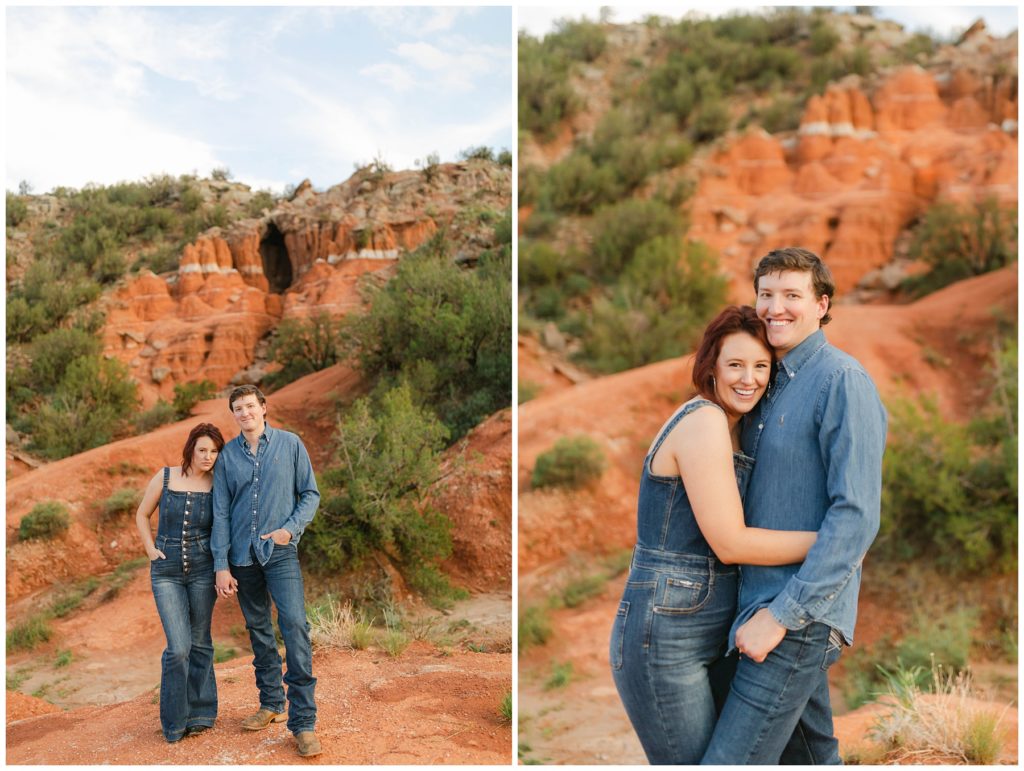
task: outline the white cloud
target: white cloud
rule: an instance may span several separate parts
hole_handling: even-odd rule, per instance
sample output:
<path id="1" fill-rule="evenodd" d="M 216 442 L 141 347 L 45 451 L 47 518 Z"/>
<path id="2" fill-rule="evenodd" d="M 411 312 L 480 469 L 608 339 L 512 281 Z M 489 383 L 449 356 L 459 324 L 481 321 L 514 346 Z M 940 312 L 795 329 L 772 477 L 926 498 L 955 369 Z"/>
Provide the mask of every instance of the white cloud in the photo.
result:
<path id="1" fill-rule="evenodd" d="M 461 91 L 471 90 L 479 79 L 486 76 L 496 68 L 503 59 L 507 59 L 507 52 L 495 47 L 483 46 L 459 48 L 459 53 L 450 53 L 428 43 L 400 43 L 394 50 L 395 54 L 419 68 L 429 72 L 429 76 L 424 77 L 424 83 L 444 90 Z"/>
<path id="2" fill-rule="evenodd" d="M 471 7 L 418 7 L 377 6 L 355 10 L 365 13 L 367 19 L 380 29 L 404 36 L 421 37 L 452 29 L 461 17 L 475 15 L 479 9 Z"/>
<path id="3" fill-rule="evenodd" d="M 416 84 L 415 79 L 407 69 L 395 63 L 379 63 L 360 69 L 360 74 L 366 77 L 373 78 L 397 91 L 402 92 L 409 90 Z"/>
<path id="4" fill-rule="evenodd" d="M 8 113 L 6 131 L 7 158 L 6 171 L 6 186 L 14 190 L 21 179 L 27 179 L 38 192 L 47 191 L 57 186 L 81 187 L 91 182 L 106 184 L 124 180 L 136 180 L 151 174 L 166 173 L 176 175 L 225 165 L 210 146 L 198 140 L 176 134 L 153 124 L 126 109 L 84 102 L 69 102 L 62 98 L 30 92 L 15 84 L 8 84 L 7 94 L 8 104 L 18 104 L 17 115 Z"/>

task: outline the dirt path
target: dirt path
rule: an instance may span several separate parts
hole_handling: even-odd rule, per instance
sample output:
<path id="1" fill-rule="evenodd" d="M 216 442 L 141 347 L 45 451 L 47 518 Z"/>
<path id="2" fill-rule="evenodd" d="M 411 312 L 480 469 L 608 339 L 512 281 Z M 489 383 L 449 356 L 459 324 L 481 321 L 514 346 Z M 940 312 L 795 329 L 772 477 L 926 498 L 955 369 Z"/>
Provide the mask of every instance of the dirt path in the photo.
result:
<path id="1" fill-rule="evenodd" d="M 296 756 L 293 739 L 283 723 L 258 733 L 244 731 L 238 723 L 258 705 L 250 663 L 238 659 L 216 666 L 220 707 L 215 729 L 172 745 L 165 742 L 159 730 L 157 690 L 114 705 L 86 707 L 63 713 L 43 714 L 7 724 L 7 762 L 13 764 L 288 764 L 298 762 L 329 764 L 507 764 L 511 757 L 511 725 L 498 714 L 503 695 L 512 688 L 509 654 L 447 653 L 418 641 L 395 660 L 380 651 L 318 651 L 313 658 L 317 676 L 318 732 L 325 750 L 321 756 L 303 762 Z"/>
<path id="2" fill-rule="evenodd" d="M 216 666 L 220 707 L 217 725 L 211 732 L 168 746 L 159 732 L 158 704 L 159 660 L 164 643 L 145 575 L 137 575 L 116 600 L 59 623 L 56 642 L 33 655 L 8 658 L 8 673 L 30 673 L 20 687 L 27 692 L 40 691 L 69 711 L 16 691 L 7 706 L 7 762 L 12 763 L 66 763 L 275 764 L 297 762 L 292 739 L 282 723 L 257 734 L 243 731 L 237 723 L 258 705 L 248 649 L 238 635 L 241 616 L 234 604 L 218 602 L 214 625 L 214 640 L 237 647 L 240 656 Z M 498 713 L 504 695 L 511 690 L 511 599 L 508 593 L 477 594 L 443 614 L 424 609 L 409 619 L 418 630 L 448 637 L 444 647 L 417 640 L 396 659 L 379 650 L 318 650 L 313 657 L 317 677 L 318 731 L 326 752 L 311 762 L 326 764 L 507 764 L 511 758 L 511 724 Z M 75 651 L 72 663 L 60 668 L 51 665 L 59 648 Z M 117 632 L 130 643 L 102 654 Z M 105 616 L 118 609 L 130 618 L 117 622 Z"/>

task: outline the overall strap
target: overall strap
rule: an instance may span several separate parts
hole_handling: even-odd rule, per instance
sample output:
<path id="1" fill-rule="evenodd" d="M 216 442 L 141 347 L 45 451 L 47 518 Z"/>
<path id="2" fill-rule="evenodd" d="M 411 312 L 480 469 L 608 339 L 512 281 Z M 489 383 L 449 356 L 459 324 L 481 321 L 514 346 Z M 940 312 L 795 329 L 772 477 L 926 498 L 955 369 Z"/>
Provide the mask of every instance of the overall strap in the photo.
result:
<path id="1" fill-rule="evenodd" d="M 170 467 L 164 467 L 163 472 L 163 489 L 168 490 L 169 481 L 170 473 Z"/>
<path id="2" fill-rule="evenodd" d="M 649 454 L 651 458 L 656 454 L 669 434 L 681 419 L 697 409 L 706 405 L 711 405 L 721 410 L 722 408 L 714 402 L 702 398 L 694 401 L 686 405 L 680 410 L 676 414 L 658 437 Z"/>

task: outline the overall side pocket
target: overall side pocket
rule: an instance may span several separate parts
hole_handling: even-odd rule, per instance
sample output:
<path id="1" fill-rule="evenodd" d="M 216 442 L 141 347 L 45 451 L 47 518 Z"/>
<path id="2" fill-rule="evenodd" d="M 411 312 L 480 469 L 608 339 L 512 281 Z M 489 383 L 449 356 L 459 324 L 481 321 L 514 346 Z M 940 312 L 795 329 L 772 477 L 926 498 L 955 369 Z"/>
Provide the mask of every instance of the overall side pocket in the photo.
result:
<path id="1" fill-rule="evenodd" d="M 613 670 L 620 670 L 623 665 L 623 652 L 626 624 L 630 603 L 625 600 L 621 600 L 616 615 L 612 630 L 610 642 L 609 657 L 610 663 Z"/>

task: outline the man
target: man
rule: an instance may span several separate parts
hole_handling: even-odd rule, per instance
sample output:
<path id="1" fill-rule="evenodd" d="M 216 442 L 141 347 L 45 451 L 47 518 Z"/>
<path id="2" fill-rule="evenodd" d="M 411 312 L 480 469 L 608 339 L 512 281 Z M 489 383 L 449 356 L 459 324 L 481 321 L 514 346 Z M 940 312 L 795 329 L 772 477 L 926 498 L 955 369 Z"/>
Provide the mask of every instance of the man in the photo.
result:
<path id="1" fill-rule="evenodd" d="M 879 527 L 882 465 L 887 418 L 874 384 L 858 361 L 828 344 L 820 327 L 828 322 L 834 288 L 830 272 L 813 252 L 792 247 L 769 252 L 755 270 L 756 309 L 780 361 L 774 384 L 743 426 L 743 448 L 756 460 L 745 499 L 745 515 L 750 526 L 792 530 L 816 530 L 820 534 L 802 565 L 775 567 L 743 566 L 738 613 L 729 644 L 741 654 L 728 696 L 703 764 L 841 764 L 833 729 L 826 671 L 853 640 L 862 560 Z"/>
<path id="2" fill-rule="evenodd" d="M 218 594 L 223 597 L 237 592 L 254 653 L 253 665 L 260 696 L 260 709 L 242 721 L 243 729 L 260 730 L 283 720 L 285 693 L 282 684 L 281 664 L 271 619 L 271 598 L 278 611 L 278 622 L 285 645 L 287 670 L 282 681 L 288 685 L 288 729 L 295 735 L 300 756 L 309 757 L 322 753 L 315 731 L 316 711 L 314 693 L 316 681 L 312 673 L 312 655 L 305 609 L 303 582 L 297 554 L 297 543 L 316 512 L 320 497 L 309 457 L 301 440 L 294 434 L 266 425 L 267 402 L 263 394 L 255 386 L 241 386 L 230 392 L 229 406 L 242 434 L 226 444 L 214 469 L 213 500 L 214 518 L 211 541 Z"/>

